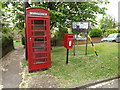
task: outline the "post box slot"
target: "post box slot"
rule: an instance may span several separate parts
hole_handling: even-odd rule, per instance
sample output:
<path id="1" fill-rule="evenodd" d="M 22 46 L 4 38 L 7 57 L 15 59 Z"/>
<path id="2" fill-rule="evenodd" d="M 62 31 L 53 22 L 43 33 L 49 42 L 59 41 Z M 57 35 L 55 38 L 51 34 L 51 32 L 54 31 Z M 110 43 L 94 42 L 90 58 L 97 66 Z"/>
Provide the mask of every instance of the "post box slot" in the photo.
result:
<path id="1" fill-rule="evenodd" d="M 34 36 L 45 36 L 45 32 L 41 32 L 35 31 L 31 34 Z"/>
<path id="2" fill-rule="evenodd" d="M 68 38 L 73 38 L 73 36 L 68 36 Z"/>
<path id="3" fill-rule="evenodd" d="M 36 64 L 39 63 L 43 63 L 47 62 L 47 59 L 45 58 L 41 58 L 43 59 L 36 59 L 34 60 Z"/>
<path id="4" fill-rule="evenodd" d="M 34 59 L 37 58 L 47 57 L 47 53 L 35 53 L 37 54 L 33 54 L 33 57 Z"/>
<path id="5" fill-rule="evenodd" d="M 47 45 L 43 42 L 39 42 L 41 43 L 32 43 L 32 47 L 45 47 Z"/>
<path id="6" fill-rule="evenodd" d="M 47 50 L 47 48 L 33 48 L 33 52 L 46 52 Z"/>
<path id="7" fill-rule="evenodd" d="M 33 30 L 46 30 L 46 26 L 33 26 Z"/>

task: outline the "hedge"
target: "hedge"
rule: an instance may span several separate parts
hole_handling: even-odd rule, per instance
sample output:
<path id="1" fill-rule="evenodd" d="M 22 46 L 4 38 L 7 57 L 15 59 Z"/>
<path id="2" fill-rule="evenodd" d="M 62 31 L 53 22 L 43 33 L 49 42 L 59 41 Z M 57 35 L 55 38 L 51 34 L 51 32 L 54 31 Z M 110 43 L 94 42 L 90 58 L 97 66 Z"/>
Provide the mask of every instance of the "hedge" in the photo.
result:
<path id="1" fill-rule="evenodd" d="M 101 37 L 102 35 L 102 29 L 97 28 L 93 28 L 89 31 L 91 32 L 89 33 L 91 37 Z"/>
<path id="2" fill-rule="evenodd" d="M 2 27 L 2 31 L 0 33 L 0 43 L 1 45 L 0 50 L 0 54 L 3 54 L 0 56 L 0 59 L 2 55 L 2 57 L 5 55 L 9 52 L 14 49 L 13 42 L 13 36 L 12 31 L 8 24 L 9 23 L 1 22 L 0 23 L 2 25 L 1 29 Z"/>
<path id="3" fill-rule="evenodd" d="M 118 33 L 119 32 L 120 34 L 120 29 L 107 29 L 105 33 L 106 37 L 107 36 L 110 34 L 114 33 Z"/>

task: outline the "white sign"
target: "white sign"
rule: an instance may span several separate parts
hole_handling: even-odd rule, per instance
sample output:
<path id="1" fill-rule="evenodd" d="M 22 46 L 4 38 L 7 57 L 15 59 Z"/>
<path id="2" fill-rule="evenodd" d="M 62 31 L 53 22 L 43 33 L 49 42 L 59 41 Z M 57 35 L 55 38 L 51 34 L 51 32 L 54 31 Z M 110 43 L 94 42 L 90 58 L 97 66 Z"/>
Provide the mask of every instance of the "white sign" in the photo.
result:
<path id="1" fill-rule="evenodd" d="M 69 41 L 69 46 L 72 46 L 72 41 Z"/>
<path id="2" fill-rule="evenodd" d="M 75 29 L 88 29 L 89 25 L 88 23 L 90 22 L 72 22 L 72 28 Z"/>
<path id="3" fill-rule="evenodd" d="M 47 15 L 47 13 L 35 12 L 30 12 L 30 14 L 37 15 Z"/>

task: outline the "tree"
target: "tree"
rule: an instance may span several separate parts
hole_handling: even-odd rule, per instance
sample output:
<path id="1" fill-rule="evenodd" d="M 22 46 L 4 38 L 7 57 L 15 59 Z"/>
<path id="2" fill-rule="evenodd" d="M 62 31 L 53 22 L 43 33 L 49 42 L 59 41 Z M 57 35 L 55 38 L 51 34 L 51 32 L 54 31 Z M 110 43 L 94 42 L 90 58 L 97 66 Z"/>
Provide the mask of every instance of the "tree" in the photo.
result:
<path id="1" fill-rule="evenodd" d="M 98 0 L 100 1 L 92 2 L 75 2 L 77 3 L 73 2 L 39 2 L 41 3 L 37 2 L 32 2 L 30 5 L 32 8 L 33 6 L 38 7 L 42 7 L 48 9 L 50 11 L 51 27 L 50 26 L 51 30 L 56 27 L 69 28 L 71 27 L 71 21 L 84 21 L 88 20 L 93 24 L 91 25 L 95 25 L 96 24 L 96 20 L 95 20 L 97 16 L 97 14 L 101 14 L 105 15 L 105 11 L 106 9 L 105 7 L 101 8 L 97 5 L 101 4 L 105 4 L 109 3 L 108 1 Z M 2 4 L 6 7 L 8 7 L 8 4 L 11 4 L 12 6 L 12 8 L 6 8 L 6 11 L 11 13 L 9 15 L 11 18 L 11 20 L 14 25 L 14 27 L 20 31 L 23 31 L 24 29 L 24 13 L 23 2 L 15 2 L 7 3 L 9 2 Z M 60 28 L 59 30 L 61 30 Z"/>
<path id="2" fill-rule="evenodd" d="M 97 23 L 96 22 L 95 18 L 98 17 L 95 15 L 99 14 L 103 14 L 104 16 L 106 8 L 102 7 L 104 8 L 100 8 L 98 5 L 99 2 L 76 2 L 78 3 L 72 2 L 45 2 L 47 3 L 37 4 L 36 5 L 36 6 L 41 7 L 43 7 L 49 10 L 50 10 L 51 18 L 51 30 L 52 28 L 52 27 L 56 27 L 57 25 L 61 25 L 65 27 L 70 27 L 71 25 L 71 21 L 83 21 L 90 20 L 88 21 L 92 22 L 93 25 Z"/>
<path id="3" fill-rule="evenodd" d="M 116 24 L 114 23 L 116 23 L 114 18 L 112 16 L 108 15 L 105 16 L 104 15 L 102 19 L 100 19 L 99 24 L 100 27 L 103 31 L 103 35 L 105 33 L 107 29 L 115 28 Z"/>

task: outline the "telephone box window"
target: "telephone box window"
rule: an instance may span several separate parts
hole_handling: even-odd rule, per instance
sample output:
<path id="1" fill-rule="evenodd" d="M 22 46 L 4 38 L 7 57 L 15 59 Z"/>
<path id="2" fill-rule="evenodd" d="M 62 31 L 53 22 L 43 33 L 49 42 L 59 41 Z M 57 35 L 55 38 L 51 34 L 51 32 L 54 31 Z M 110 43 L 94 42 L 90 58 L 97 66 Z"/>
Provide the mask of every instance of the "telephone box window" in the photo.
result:
<path id="1" fill-rule="evenodd" d="M 44 52 L 48 50 L 45 48 L 33 48 L 33 52 Z"/>
<path id="2" fill-rule="evenodd" d="M 37 37 L 33 39 L 35 40 L 33 41 L 46 41 L 44 37 Z"/>
<path id="3" fill-rule="evenodd" d="M 41 43 L 32 43 L 32 47 L 42 47 L 46 46 L 44 42 L 39 42 Z"/>
<path id="4" fill-rule="evenodd" d="M 40 58 L 47 57 L 47 53 L 36 53 L 38 54 L 34 54 L 33 57 L 34 58 L 38 58 L 36 59 Z"/>
<path id="5" fill-rule="evenodd" d="M 43 20 L 34 20 L 34 24 L 38 24 L 42 25 L 46 22 Z"/>
<path id="6" fill-rule="evenodd" d="M 46 30 L 46 26 L 33 26 L 33 30 Z"/>
<path id="7" fill-rule="evenodd" d="M 38 63 L 43 63 L 47 62 L 47 59 L 43 58 L 44 59 L 36 59 L 35 61 L 36 65 Z"/>
<path id="8" fill-rule="evenodd" d="M 45 36 L 45 32 L 33 32 L 33 36 Z"/>

